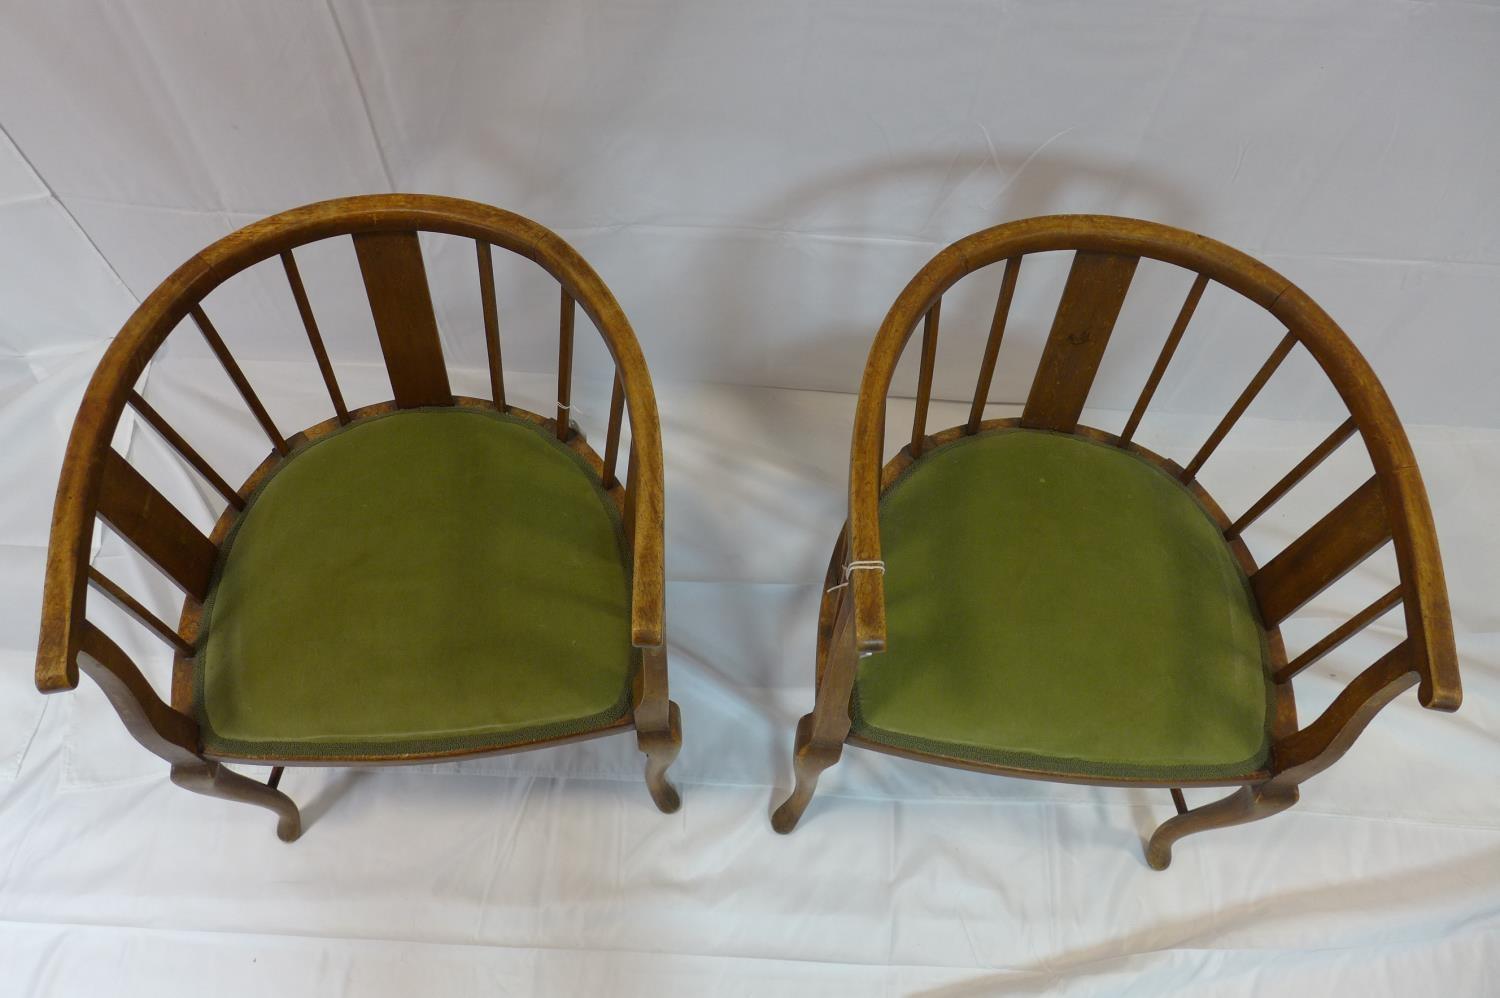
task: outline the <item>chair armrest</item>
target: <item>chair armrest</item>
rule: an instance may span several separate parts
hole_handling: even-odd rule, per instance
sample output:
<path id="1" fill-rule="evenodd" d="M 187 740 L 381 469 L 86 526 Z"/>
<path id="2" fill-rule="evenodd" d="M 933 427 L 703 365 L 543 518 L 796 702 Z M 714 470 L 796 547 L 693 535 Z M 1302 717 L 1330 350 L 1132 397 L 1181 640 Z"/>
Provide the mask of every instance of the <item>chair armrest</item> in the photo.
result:
<path id="1" fill-rule="evenodd" d="M 85 621 L 82 626 L 78 664 L 80 669 L 98 683 L 133 737 L 148 750 L 175 765 L 198 760 L 201 740 L 197 723 L 190 717 L 174 709 L 160 699 L 133 661 L 106 635 L 91 623 Z"/>
<path id="2" fill-rule="evenodd" d="M 1322 771 L 1342 757 L 1358 736 L 1382 708 L 1419 682 L 1420 677 L 1409 638 L 1404 641 L 1358 675 L 1312 723 L 1273 745 L 1272 758 L 1276 781 L 1298 783 Z"/>
<path id="3" fill-rule="evenodd" d="M 848 546 L 844 563 L 839 569 L 844 572 L 853 606 L 853 640 L 858 656 L 884 652 L 886 645 L 886 622 L 883 567 L 881 550 L 879 512 L 881 457 L 879 440 L 883 440 L 883 416 L 873 423 L 879 426 L 878 436 L 874 436 L 872 426 L 857 416 L 857 420 L 849 485 Z M 850 571 L 850 565 L 869 566 Z M 871 445 L 863 436 L 868 436 L 877 441 Z"/>

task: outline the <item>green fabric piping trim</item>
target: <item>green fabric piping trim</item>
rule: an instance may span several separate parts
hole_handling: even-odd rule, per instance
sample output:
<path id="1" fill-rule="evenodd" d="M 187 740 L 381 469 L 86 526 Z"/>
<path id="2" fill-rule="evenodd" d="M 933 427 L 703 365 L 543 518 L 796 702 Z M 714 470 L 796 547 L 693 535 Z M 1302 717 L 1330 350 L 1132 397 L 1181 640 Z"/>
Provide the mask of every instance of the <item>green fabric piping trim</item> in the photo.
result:
<path id="1" fill-rule="evenodd" d="M 453 735 L 435 738 L 298 742 L 247 740 L 220 737 L 213 729 L 204 700 L 206 662 L 203 653 L 212 623 L 212 611 L 220 579 L 238 533 L 255 502 L 276 476 L 293 460 L 321 444 L 358 427 L 415 412 L 463 413 L 516 425 L 536 433 L 575 463 L 593 488 L 614 528 L 629 587 L 633 579 L 633 563 L 628 551 L 621 513 L 584 457 L 538 423 L 498 411 L 456 406 L 418 406 L 354 421 L 292 450 L 253 490 L 220 547 L 201 614 L 202 625 L 194 648 L 194 693 L 192 707 L 199 728 L 204 752 L 211 755 L 301 758 L 312 759 L 352 755 L 390 756 L 429 755 L 469 749 L 501 748 L 526 742 L 557 739 L 606 728 L 631 712 L 634 677 L 640 666 L 640 649 L 632 650 L 632 673 L 616 705 L 594 715 L 572 721 L 512 730 L 498 737 L 492 731 Z"/>
<path id="2" fill-rule="evenodd" d="M 978 748 L 889 731 L 866 724 L 860 709 L 858 676 L 851 692 L 850 711 L 853 732 L 871 742 L 928 755 L 1054 774 L 1126 779 L 1199 780 L 1229 779 L 1261 771 L 1268 765 L 1272 743 L 1270 726 L 1275 713 L 1275 692 L 1269 676 L 1269 649 L 1262 619 L 1250 585 L 1236 558 L 1233 562 L 1259 629 L 1262 667 L 1266 672 L 1266 718 L 1261 749 L 1244 761 L 1216 766 L 1174 765 L 1147 766 L 1110 763 L 1009 750 Z M 1214 520 L 1197 496 L 1182 482 L 1130 451 L 1074 434 L 1018 427 L 1004 427 L 961 437 L 929 451 L 902 471 L 880 497 L 880 508 L 932 455 L 994 435 L 1017 432 L 1054 434 L 1129 455 L 1185 493 L 1208 520 Z M 878 653 L 869 659 L 878 660 Z"/>

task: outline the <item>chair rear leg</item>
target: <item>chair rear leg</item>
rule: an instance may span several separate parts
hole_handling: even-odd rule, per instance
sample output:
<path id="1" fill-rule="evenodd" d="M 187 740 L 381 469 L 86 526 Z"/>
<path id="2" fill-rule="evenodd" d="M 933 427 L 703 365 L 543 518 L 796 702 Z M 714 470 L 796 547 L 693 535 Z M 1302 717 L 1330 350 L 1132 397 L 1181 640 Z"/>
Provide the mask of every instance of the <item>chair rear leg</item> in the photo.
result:
<path id="1" fill-rule="evenodd" d="M 666 772 L 675 760 L 680 750 L 681 742 L 681 725 L 678 704 L 668 700 L 668 722 L 665 728 L 637 730 L 638 748 L 646 755 L 645 780 L 654 803 L 664 813 L 671 814 L 678 810 L 681 804 L 680 793 L 666 777 Z"/>
<path id="2" fill-rule="evenodd" d="M 1173 844 L 1186 835 L 1250 822 L 1274 815 L 1292 806 L 1298 799 L 1298 787 L 1264 783 L 1259 785 L 1242 787 L 1227 797 L 1177 814 L 1160 825 L 1150 838 L 1146 847 L 1146 859 L 1152 870 L 1165 870 L 1170 863 Z"/>
<path id="3" fill-rule="evenodd" d="M 230 770 L 218 762 L 201 758 L 194 763 L 174 764 L 171 769 L 171 779 L 174 784 L 199 794 L 256 805 L 275 812 L 278 816 L 277 836 L 283 841 L 292 842 L 300 836 L 302 829 L 299 811 L 292 800 L 273 786 L 265 784 Z"/>

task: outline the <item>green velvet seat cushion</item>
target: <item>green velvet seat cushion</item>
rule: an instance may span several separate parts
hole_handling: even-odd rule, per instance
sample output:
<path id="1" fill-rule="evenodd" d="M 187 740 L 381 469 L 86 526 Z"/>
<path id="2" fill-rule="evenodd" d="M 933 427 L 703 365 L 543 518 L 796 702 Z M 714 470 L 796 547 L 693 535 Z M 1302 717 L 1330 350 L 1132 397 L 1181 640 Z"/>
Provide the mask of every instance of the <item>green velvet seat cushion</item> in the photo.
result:
<path id="1" fill-rule="evenodd" d="M 310 756 L 348 754 L 398 755 L 511 744 L 602 727 L 627 713 L 635 655 L 630 642 L 630 588 L 617 511 L 578 457 L 549 434 L 513 416 L 456 408 L 409 410 L 351 425 L 298 451 L 257 491 L 226 544 L 206 607 L 197 660 L 196 711 L 208 751 L 227 754 Z"/>
<path id="2" fill-rule="evenodd" d="M 872 742 L 962 759 L 1058 774 L 1147 779 L 1216 779 L 1254 772 L 1267 761 L 1270 690 L 1262 629 L 1243 573 L 1210 516 L 1180 483 L 1134 454 L 1074 436 L 1041 431 L 1000 430 L 961 439 L 922 458 L 881 499 L 881 524 L 888 630 L 887 651 L 860 660 L 854 700 L 855 732 Z"/>

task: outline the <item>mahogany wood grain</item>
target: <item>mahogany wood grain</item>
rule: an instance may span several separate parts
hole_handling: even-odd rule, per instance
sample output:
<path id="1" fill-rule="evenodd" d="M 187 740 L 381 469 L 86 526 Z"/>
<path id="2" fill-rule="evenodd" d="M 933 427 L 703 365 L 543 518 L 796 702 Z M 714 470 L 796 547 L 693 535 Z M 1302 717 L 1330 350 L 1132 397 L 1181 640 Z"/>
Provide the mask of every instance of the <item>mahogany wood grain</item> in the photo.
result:
<path id="1" fill-rule="evenodd" d="M 372 315 L 396 401 L 400 408 L 452 405 L 452 396 L 417 232 L 409 230 L 355 233 L 353 239 Z"/>

